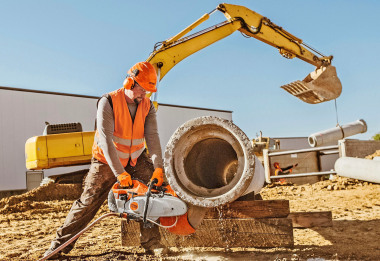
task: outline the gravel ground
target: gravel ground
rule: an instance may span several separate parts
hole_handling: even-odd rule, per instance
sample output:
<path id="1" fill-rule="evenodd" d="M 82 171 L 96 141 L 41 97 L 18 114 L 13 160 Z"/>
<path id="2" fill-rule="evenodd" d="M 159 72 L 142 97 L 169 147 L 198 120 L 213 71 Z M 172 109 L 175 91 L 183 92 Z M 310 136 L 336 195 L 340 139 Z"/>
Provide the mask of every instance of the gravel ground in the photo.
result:
<path id="1" fill-rule="evenodd" d="M 105 219 L 94 227 L 91 231 L 80 238 L 72 252 L 60 260 L 283 260 L 308 260 L 312 261 L 323 260 L 380 260 L 380 203 L 379 199 L 380 191 L 380 185 L 339 177 L 333 180 L 322 181 L 311 185 L 296 186 L 291 184 L 273 185 L 265 187 L 261 192 L 263 199 L 286 199 L 290 201 L 291 212 L 312 211 L 332 211 L 333 217 L 333 227 L 306 229 L 294 229 L 294 238 L 295 246 L 291 248 L 254 249 L 232 249 L 228 250 L 217 248 L 194 248 L 180 249 L 172 248 L 173 253 L 168 256 L 145 255 L 141 248 L 121 247 L 120 232 L 120 221 L 116 218 Z M 56 230 L 63 222 L 73 202 L 81 193 L 81 185 L 68 185 L 49 184 L 22 195 L 10 197 L 0 200 L 0 260 L 38 260 L 49 246 Z M 108 212 L 107 206 L 103 205 L 96 218 Z"/>

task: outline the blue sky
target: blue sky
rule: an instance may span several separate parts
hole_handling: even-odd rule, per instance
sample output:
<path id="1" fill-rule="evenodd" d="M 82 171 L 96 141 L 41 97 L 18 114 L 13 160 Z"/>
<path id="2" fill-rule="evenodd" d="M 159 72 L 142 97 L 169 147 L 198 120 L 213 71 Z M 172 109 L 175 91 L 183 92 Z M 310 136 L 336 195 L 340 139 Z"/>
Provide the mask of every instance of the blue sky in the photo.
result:
<path id="1" fill-rule="evenodd" d="M 212 11 L 221 1 L 126 1 L 111 1 L 89 0 L 73 1 L 36 0 L 30 1 L 0 0 L 0 11 L 0 86 L 99 96 L 121 87 L 122 82 L 129 67 L 139 61 L 146 60 L 156 42 L 170 38 L 204 14 Z M 312 105 L 302 102 L 278 87 L 284 84 L 303 79 L 315 67 L 298 59 L 288 60 L 281 57 L 276 49 L 252 38 L 246 40 L 238 31 L 234 34 L 206 48 L 184 60 L 171 70 L 160 83 L 158 101 L 162 103 L 228 110 L 232 110 L 234 122 L 252 139 L 261 130 L 264 136 L 279 137 L 292 137 L 307 136 L 315 132 L 331 128 L 336 126 L 335 106 L 333 101 Z M 368 132 L 353 137 L 367 140 L 380 131 L 379 110 L 380 85 L 377 77 L 380 73 L 380 56 L 378 50 L 380 43 L 379 20 L 380 2 L 373 0 L 354 1 L 350 0 L 327 1 L 290 0 L 244 1 L 231 0 L 227 3 L 245 6 L 267 17 L 272 21 L 327 55 L 334 55 L 333 61 L 343 85 L 342 95 L 337 99 L 339 123 L 343 125 L 362 118 L 368 123 Z M 224 16 L 219 12 L 213 15 L 200 29 L 210 26 L 225 20 Z"/>

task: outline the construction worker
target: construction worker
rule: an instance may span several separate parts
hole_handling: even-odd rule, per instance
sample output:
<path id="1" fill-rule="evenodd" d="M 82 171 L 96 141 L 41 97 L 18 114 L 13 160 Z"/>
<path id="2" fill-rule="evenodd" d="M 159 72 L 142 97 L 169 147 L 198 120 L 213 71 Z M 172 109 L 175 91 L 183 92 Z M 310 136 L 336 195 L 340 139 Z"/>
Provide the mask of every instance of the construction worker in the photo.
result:
<path id="1" fill-rule="evenodd" d="M 294 168 L 298 166 L 298 163 L 297 163 L 293 165 L 288 166 L 284 168 L 281 168 L 279 163 L 277 162 L 274 163 L 275 171 L 275 176 L 277 176 L 291 173 L 293 169 Z M 282 178 L 278 181 L 283 184 L 286 180 L 283 178 Z"/>
<path id="2" fill-rule="evenodd" d="M 80 198 L 75 201 L 62 226 L 57 230 L 55 239 L 51 242 L 51 247 L 46 251 L 44 256 L 48 255 L 71 238 L 80 231 L 85 228 L 95 215 L 107 197 L 112 185 L 117 181 L 123 186 L 127 187 L 132 185 L 132 177 L 148 183 L 156 177 L 159 187 L 163 182 L 162 155 L 156 119 L 156 111 L 154 105 L 146 96 L 146 92 L 156 92 L 157 75 L 153 66 L 147 62 L 140 62 L 133 66 L 129 71 L 122 88 L 103 96 L 98 102 L 97 117 L 97 127 L 92 152 L 93 157 L 89 171 L 84 181 L 84 189 Z M 159 231 L 157 225 L 147 229 L 140 223 L 141 234 L 140 238 L 141 246 L 151 255 L 155 249 L 162 249 L 161 253 L 167 253 L 168 249 L 161 244 Z M 75 241 L 60 252 L 67 253 L 74 247 Z M 150 156 L 145 152 L 144 139 L 146 142 Z M 58 257 L 54 254 L 53 258 Z"/>

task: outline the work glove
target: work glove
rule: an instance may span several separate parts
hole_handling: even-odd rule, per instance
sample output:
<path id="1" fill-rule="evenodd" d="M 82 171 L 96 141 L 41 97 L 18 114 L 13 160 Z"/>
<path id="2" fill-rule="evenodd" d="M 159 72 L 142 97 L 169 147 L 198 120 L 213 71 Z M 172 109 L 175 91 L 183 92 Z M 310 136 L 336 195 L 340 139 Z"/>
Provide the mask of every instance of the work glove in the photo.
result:
<path id="1" fill-rule="evenodd" d="M 118 176 L 117 175 L 117 179 L 122 187 L 129 187 L 133 185 L 131 175 L 129 173 L 125 172 L 124 172 Z"/>
<path id="2" fill-rule="evenodd" d="M 156 168 L 155 171 L 154 171 L 150 181 L 152 182 L 155 179 L 157 179 L 157 183 L 154 185 L 158 186 L 162 186 L 164 179 L 163 181 L 164 177 L 163 170 L 162 168 Z"/>

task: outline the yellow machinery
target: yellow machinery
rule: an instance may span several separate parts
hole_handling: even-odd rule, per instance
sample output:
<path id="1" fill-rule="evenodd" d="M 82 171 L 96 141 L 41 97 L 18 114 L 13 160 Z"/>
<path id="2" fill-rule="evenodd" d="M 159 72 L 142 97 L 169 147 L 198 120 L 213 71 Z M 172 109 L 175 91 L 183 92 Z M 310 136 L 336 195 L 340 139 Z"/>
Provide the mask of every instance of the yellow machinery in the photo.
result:
<path id="1" fill-rule="evenodd" d="M 245 7 L 241 6 L 226 4 L 220 4 L 215 10 L 210 13 L 204 15 L 192 24 L 173 37 L 156 45 L 154 50 L 147 61 L 156 67 L 159 74 L 160 80 L 164 77 L 169 70 L 185 58 L 202 49 L 230 35 L 234 32 L 238 30 L 245 36 L 255 38 L 278 49 L 281 55 L 290 59 L 296 57 L 317 67 L 316 70 L 311 73 L 302 81 L 298 81 L 282 86 L 282 88 L 303 101 L 309 103 L 314 104 L 334 99 L 340 96 L 342 88 L 340 81 L 336 73 L 335 67 L 331 66 L 332 56 L 324 56 L 317 51 L 308 46 L 301 40 L 270 21 L 269 19 Z M 211 14 L 217 10 L 221 11 L 227 19 L 226 21 L 185 37 L 185 35 L 205 21 L 209 18 Z"/>
<path id="2" fill-rule="evenodd" d="M 340 81 L 336 73 L 335 67 L 331 66 L 332 56 L 325 56 L 308 46 L 301 40 L 273 23 L 267 18 L 245 7 L 227 4 L 220 4 L 215 10 L 204 15 L 192 24 L 170 39 L 156 44 L 154 50 L 147 60 L 156 68 L 160 81 L 174 66 L 187 57 L 204 48 L 230 35 L 237 30 L 247 37 L 252 37 L 277 48 L 282 56 L 290 59 L 296 57 L 315 66 L 316 70 L 311 73 L 302 81 L 298 81 L 282 86 L 283 89 L 305 102 L 314 104 L 334 99 L 340 95 L 342 88 Z M 55 167 L 89 163 L 91 158 L 91 149 L 94 132 L 79 132 L 33 137 L 26 142 L 26 164 L 28 169 L 45 169 Z M 216 11 L 221 11 L 228 20 L 185 37 L 189 32 L 205 21 Z"/>
<path id="3" fill-rule="evenodd" d="M 67 124 L 46 125 L 43 136 L 35 136 L 27 140 L 25 146 L 26 165 L 27 169 L 35 170 L 52 168 L 56 167 L 78 165 L 85 164 L 89 164 L 92 156 L 92 147 L 94 139 L 94 131 L 88 132 L 82 132 L 80 131 L 74 132 L 73 126 L 80 123 L 71 123 Z M 55 130 L 49 132 L 53 127 Z"/>

